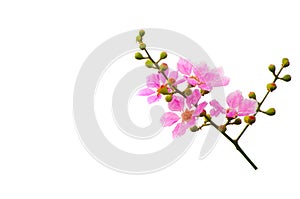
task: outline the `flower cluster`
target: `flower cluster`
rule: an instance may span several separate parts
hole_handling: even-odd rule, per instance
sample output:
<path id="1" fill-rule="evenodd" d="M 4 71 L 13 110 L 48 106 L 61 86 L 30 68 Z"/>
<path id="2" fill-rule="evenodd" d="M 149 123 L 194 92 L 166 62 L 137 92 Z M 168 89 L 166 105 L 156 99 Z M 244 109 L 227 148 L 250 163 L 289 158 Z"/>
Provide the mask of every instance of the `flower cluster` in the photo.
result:
<path id="1" fill-rule="evenodd" d="M 271 116 L 276 112 L 274 108 L 270 108 L 265 111 L 260 109 L 267 96 L 277 88 L 276 81 L 279 79 L 287 82 L 291 80 L 291 75 L 286 75 L 282 77 L 279 76 L 283 69 L 290 65 L 288 58 L 283 58 L 280 70 L 276 74 L 276 67 L 272 64 L 268 67 L 269 71 L 273 74 L 274 78 L 273 82 L 267 84 L 267 92 L 260 102 L 256 100 L 256 93 L 250 92 L 247 98 L 243 97 L 241 91 L 237 90 L 228 94 L 226 98 L 227 106 L 222 106 L 218 101 L 218 99 L 206 100 L 204 96 L 210 93 L 215 88 L 229 85 L 229 78 L 225 76 L 222 68 L 210 68 L 206 63 L 199 64 L 195 64 L 188 60 L 180 57 L 175 70 L 171 70 L 166 63 L 159 63 L 169 55 L 165 52 L 161 52 L 159 60 L 155 61 L 149 53 L 143 40 L 143 36 L 145 35 L 145 31 L 141 30 L 136 38 L 141 50 L 145 51 L 145 56 L 139 52 L 135 53 L 135 58 L 139 60 L 146 59 L 145 66 L 149 68 L 155 69 L 155 73 L 148 76 L 146 80 L 146 88 L 141 89 L 137 94 L 141 96 L 147 96 L 147 100 L 149 104 L 157 102 L 162 99 L 162 95 L 168 104 L 169 111 L 165 112 L 160 119 L 163 127 L 173 126 L 172 134 L 174 138 L 184 135 L 189 130 L 195 132 L 202 129 L 203 127 L 211 125 L 227 138 L 254 168 L 257 169 L 255 165 L 239 146 L 238 141 L 250 125 L 256 121 L 256 113 L 261 112 Z M 243 123 L 241 117 L 243 117 L 245 127 L 236 139 L 231 138 L 226 132 L 228 125 L 240 125 Z M 227 121 L 223 124 L 216 124 L 213 117 L 219 117 L 220 115 L 224 116 Z"/>

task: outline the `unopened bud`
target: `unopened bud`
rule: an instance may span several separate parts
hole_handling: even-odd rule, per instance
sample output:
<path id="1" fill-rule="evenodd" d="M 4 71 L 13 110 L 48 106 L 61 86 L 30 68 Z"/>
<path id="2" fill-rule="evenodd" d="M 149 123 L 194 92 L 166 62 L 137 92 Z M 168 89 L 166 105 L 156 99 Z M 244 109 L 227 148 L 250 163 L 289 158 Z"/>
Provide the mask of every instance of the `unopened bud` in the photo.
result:
<path id="1" fill-rule="evenodd" d="M 192 132 L 197 132 L 199 129 L 196 125 L 190 128 L 191 133 Z"/>
<path id="2" fill-rule="evenodd" d="M 153 64 L 151 60 L 148 59 L 147 61 L 146 59 L 145 66 L 149 68 L 153 68 Z"/>
<path id="3" fill-rule="evenodd" d="M 218 128 L 219 131 L 223 133 L 225 133 L 227 129 L 226 126 L 227 125 L 220 125 Z"/>
<path id="4" fill-rule="evenodd" d="M 168 69 L 168 65 L 166 63 L 162 63 L 159 68 L 161 72 L 162 71 L 166 71 Z"/>
<path id="5" fill-rule="evenodd" d="M 247 124 L 253 125 L 251 124 L 255 123 L 256 119 L 255 116 L 246 116 L 245 115 L 244 120 Z"/>
<path id="6" fill-rule="evenodd" d="M 142 42 L 142 37 L 139 35 L 136 36 L 136 41 L 140 43 Z"/>
<path id="7" fill-rule="evenodd" d="M 144 43 L 140 43 L 139 47 L 140 47 L 141 50 L 145 50 L 146 48 L 146 44 Z"/>
<path id="8" fill-rule="evenodd" d="M 160 87 L 157 91 L 159 93 L 165 95 L 169 95 L 170 94 L 169 91 L 168 87 L 164 86 Z"/>
<path id="9" fill-rule="evenodd" d="M 165 98 L 166 102 L 171 102 L 172 100 L 172 95 L 167 95 Z"/>
<path id="10" fill-rule="evenodd" d="M 276 114 L 276 112 L 275 108 L 269 108 L 268 110 L 264 112 L 266 114 L 270 116 L 272 116 Z"/>
<path id="11" fill-rule="evenodd" d="M 272 71 L 270 72 L 275 73 L 276 68 L 274 64 L 270 64 L 272 65 L 269 65 L 268 69 L 270 70 L 268 71 Z"/>
<path id="12" fill-rule="evenodd" d="M 286 75 L 280 79 L 284 80 L 282 81 L 289 82 L 291 80 L 291 76 L 287 74 L 288 75 Z"/>
<path id="13" fill-rule="evenodd" d="M 242 123 L 241 119 L 239 118 L 237 118 L 237 120 L 236 118 L 232 124 L 238 125 Z"/>
<path id="14" fill-rule="evenodd" d="M 192 94 L 192 90 L 190 88 L 186 88 L 184 91 L 184 93 L 187 97 L 188 96 Z"/>
<path id="15" fill-rule="evenodd" d="M 256 100 L 256 96 L 255 92 L 250 92 L 248 95 L 249 98 L 252 99 Z"/>
<path id="16" fill-rule="evenodd" d="M 206 90 L 202 90 L 202 88 L 200 92 L 202 96 L 203 96 L 209 93 L 210 92 Z"/>
<path id="17" fill-rule="evenodd" d="M 277 87 L 275 83 L 270 83 L 268 84 L 267 85 L 267 90 L 271 92 L 275 90 Z"/>
<path id="18" fill-rule="evenodd" d="M 283 58 L 282 61 L 282 67 L 288 67 L 290 64 L 289 59 L 287 58 Z"/>
<path id="19" fill-rule="evenodd" d="M 160 59 L 164 59 L 167 58 L 167 53 L 165 52 L 161 52 L 160 55 Z"/>
<path id="20" fill-rule="evenodd" d="M 135 59 L 139 59 L 138 60 L 144 59 L 143 55 L 139 52 L 136 52 L 135 55 Z"/>
<path id="21" fill-rule="evenodd" d="M 142 38 L 145 34 L 145 31 L 142 29 L 140 31 L 139 29 L 139 34 Z"/>
<path id="22" fill-rule="evenodd" d="M 206 116 L 210 119 L 211 119 L 210 115 L 207 115 L 205 110 L 203 110 L 200 114 L 199 116 L 202 117 Z M 208 121 L 209 120 L 205 121 L 208 122 Z"/>

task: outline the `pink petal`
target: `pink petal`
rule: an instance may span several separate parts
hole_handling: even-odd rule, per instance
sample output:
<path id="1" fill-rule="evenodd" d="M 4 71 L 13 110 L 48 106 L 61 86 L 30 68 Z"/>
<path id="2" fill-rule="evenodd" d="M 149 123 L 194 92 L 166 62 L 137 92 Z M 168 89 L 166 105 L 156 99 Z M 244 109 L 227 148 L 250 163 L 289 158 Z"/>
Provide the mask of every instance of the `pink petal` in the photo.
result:
<path id="1" fill-rule="evenodd" d="M 176 71 L 172 71 L 171 73 L 170 71 L 169 78 L 172 78 L 176 80 L 178 77 L 178 72 Z"/>
<path id="2" fill-rule="evenodd" d="M 186 77 L 185 78 L 186 80 L 190 85 L 195 86 L 199 83 L 199 82 L 192 78 Z"/>
<path id="3" fill-rule="evenodd" d="M 191 73 L 192 68 L 192 64 L 188 61 L 182 58 L 180 58 L 177 64 L 178 70 L 180 72 L 183 74 L 188 75 L 192 74 Z"/>
<path id="4" fill-rule="evenodd" d="M 226 115 L 227 118 L 235 118 L 237 115 L 237 111 L 234 109 L 228 109 Z"/>
<path id="5" fill-rule="evenodd" d="M 146 82 L 147 87 L 152 88 L 159 88 L 160 86 L 160 79 L 159 74 L 152 74 L 148 76 Z"/>
<path id="6" fill-rule="evenodd" d="M 207 105 L 209 103 L 205 102 L 203 102 L 199 104 L 193 113 L 193 116 L 199 116 L 204 109 Z"/>
<path id="7" fill-rule="evenodd" d="M 212 116 L 217 116 L 221 113 L 225 114 L 223 113 L 225 113 L 225 109 L 221 106 L 217 100 L 212 100 L 210 103 L 210 105 L 214 108 L 210 110 L 211 117 Z"/>
<path id="8" fill-rule="evenodd" d="M 209 73 L 209 68 L 205 63 L 201 63 L 203 64 L 194 67 L 193 70 L 194 74 L 199 78 L 202 79 L 202 76 L 203 78 L 208 71 Z"/>
<path id="9" fill-rule="evenodd" d="M 168 126 L 170 126 L 177 122 L 180 118 L 178 115 L 172 112 L 167 112 L 163 114 L 160 120 L 160 121 L 163 126 L 163 127 Z"/>
<path id="10" fill-rule="evenodd" d="M 229 107 L 233 109 L 237 108 L 243 100 L 243 97 L 240 91 L 237 90 L 237 91 L 231 93 L 227 96 L 226 100 Z"/>
<path id="11" fill-rule="evenodd" d="M 258 105 L 256 100 L 252 99 L 244 99 L 242 103 L 240 105 L 238 111 L 238 115 L 240 116 L 244 116 L 254 114 L 256 113 L 256 110 Z"/>
<path id="12" fill-rule="evenodd" d="M 148 88 L 145 88 L 140 90 L 139 91 L 137 95 L 142 96 L 148 96 L 156 92 Z"/>
<path id="13" fill-rule="evenodd" d="M 191 105 L 196 104 L 197 104 L 199 100 L 201 97 L 200 91 L 197 89 L 195 89 L 190 96 L 187 96 L 186 101 L 187 105 L 190 110 L 191 106 Z"/>
<path id="14" fill-rule="evenodd" d="M 160 100 L 161 99 L 161 95 L 152 95 L 154 96 L 149 96 L 147 99 L 148 103 L 150 104 Z"/>
<path id="15" fill-rule="evenodd" d="M 180 123 L 178 123 L 172 132 L 173 136 L 173 138 L 174 138 L 184 135 L 187 129 L 188 129 L 187 125 L 184 124 L 184 122 Z"/>
<path id="16" fill-rule="evenodd" d="M 168 103 L 168 106 L 170 110 L 175 111 L 182 111 L 184 107 L 184 98 L 180 96 L 177 96 L 173 95 L 173 97 L 172 101 Z"/>
<path id="17" fill-rule="evenodd" d="M 175 86 L 182 83 L 186 81 L 183 77 L 182 79 L 176 81 L 173 85 Z"/>
<path id="18" fill-rule="evenodd" d="M 162 73 L 159 73 L 160 80 L 163 84 L 167 81 L 165 77 L 164 77 Z M 165 74 L 168 78 L 169 70 L 169 69 L 166 69 L 168 70 L 164 71 Z"/>

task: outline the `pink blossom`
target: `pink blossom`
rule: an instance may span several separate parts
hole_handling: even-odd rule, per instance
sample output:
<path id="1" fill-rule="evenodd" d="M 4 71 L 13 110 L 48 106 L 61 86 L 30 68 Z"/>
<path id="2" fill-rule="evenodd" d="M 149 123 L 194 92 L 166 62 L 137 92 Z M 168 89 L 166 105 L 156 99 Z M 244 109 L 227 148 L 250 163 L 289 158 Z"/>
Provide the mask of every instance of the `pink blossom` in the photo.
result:
<path id="1" fill-rule="evenodd" d="M 173 138 L 183 135 L 184 133 L 185 135 L 186 130 L 196 124 L 196 116 L 197 116 L 202 112 L 205 107 L 207 103 L 200 103 L 202 104 L 195 109 L 197 110 L 187 109 L 184 110 L 184 98 L 180 96 L 173 96 L 173 98 L 169 105 L 170 110 L 176 111 L 180 113 L 180 116 L 172 112 L 168 112 L 164 113 L 160 120 L 163 126 L 171 126 L 176 123 L 177 123 L 173 131 L 172 130 Z M 197 115 L 193 114 L 197 111 L 199 114 Z"/>
<path id="2" fill-rule="evenodd" d="M 217 100 L 211 100 L 210 105 L 214 108 L 210 110 L 211 117 L 212 116 L 218 116 L 220 113 L 225 114 L 226 112 L 226 117 L 229 118 L 234 118 L 238 116 L 244 116 L 248 115 L 255 114 L 258 105 L 256 100 L 252 99 L 244 99 L 241 92 L 240 91 L 236 91 L 231 93 L 227 96 L 226 101 L 228 105 L 228 108 L 226 109 L 221 106 Z"/>
<path id="3" fill-rule="evenodd" d="M 165 73 L 165 74 L 168 78 L 168 80 L 166 80 L 166 79 L 162 73 L 159 73 L 160 80 L 165 83 L 166 82 L 168 81 L 170 83 L 174 86 L 175 86 L 184 82 L 186 80 L 183 78 L 179 79 L 178 71 L 172 71 L 170 72 L 168 68 L 164 73 Z"/>
<path id="4" fill-rule="evenodd" d="M 201 97 L 200 91 L 198 89 L 194 89 L 196 90 L 193 90 L 192 94 L 188 96 L 187 95 L 186 101 L 188 108 L 192 108 L 190 107 L 194 104 L 197 104 Z"/>
<path id="5" fill-rule="evenodd" d="M 193 66 L 189 61 L 182 58 L 180 58 L 177 64 L 178 70 L 180 72 L 185 75 L 190 75 L 192 70 L 192 66 Z"/>

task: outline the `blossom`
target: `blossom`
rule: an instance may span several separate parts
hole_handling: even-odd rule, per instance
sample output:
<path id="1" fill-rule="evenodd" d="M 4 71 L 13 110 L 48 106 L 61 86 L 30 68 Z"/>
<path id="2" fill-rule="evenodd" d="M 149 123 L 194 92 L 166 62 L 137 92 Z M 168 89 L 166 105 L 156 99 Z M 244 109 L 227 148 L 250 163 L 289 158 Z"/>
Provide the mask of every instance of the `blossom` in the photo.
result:
<path id="1" fill-rule="evenodd" d="M 211 100 L 210 105 L 214 108 L 210 110 L 211 117 L 212 116 L 217 116 L 221 113 L 225 114 L 226 112 L 226 117 L 229 118 L 234 118 L 238 116 L 245 116 L 253 114 L 255 114 L 258 105 L 256 100 L 252 99 L 244 99 L 241 92 L 237 90 L 231 93 L 227 96 L 226 100 L 228 107 L 227 109 L 223 108 L 219 103 L 217 100 Z"/>
<path id="2" fill-rule="evenodd" d="M 202 102 L 200 107 L 199 105 L 195 110 L 191 109 L 187 109 L 187 107 L 184 111 L 184 98 L 180 96 L 173 96 L 173 97 L 172 101 L 168 104 L 170 110 L 174 112 L 168 112 L 164 113 L 160 120 L 162 124 L 165 128 L 167 126 L 171 126 L 176 123 L 177 123 L 173 131 L 172 130 L 173 138 L 175 138 L 181 136 L 185 133 L 187 129 L 195 125 L 196 123 L 196 117 L 195 112 L 197 113 L 202 112 L 205 107 L 207 103 Z M 175 111 L 180 113 L 180 117 L 178 114 L 174 113 L 175 112 Z"/>
<path id="3" fill-rule="evenodd" d="M 161 94 L 165 94 L 173 92 L 171 91 L 173 90 L 169 87 L 168 83 L 174 86 L 175 86 L 185 81 L 185 79 L 180 79 L 178 78 L 179 76 L 177 71 L 171 71 L 169 74 L 169 70 L 167 70 L 164 72 L 168 79 L 167 80 L 161 72 L 160 72 L 156 74 L 152 74 L 147 77 L 146 80 L 146 84 L 147 88 L 142 88 L 144 89 L 139 90 L 138 95 L 141 96 L 148 96 L 147 100 L 149 104 L 153 103 L 160 100 L 161 98 Z"/>

